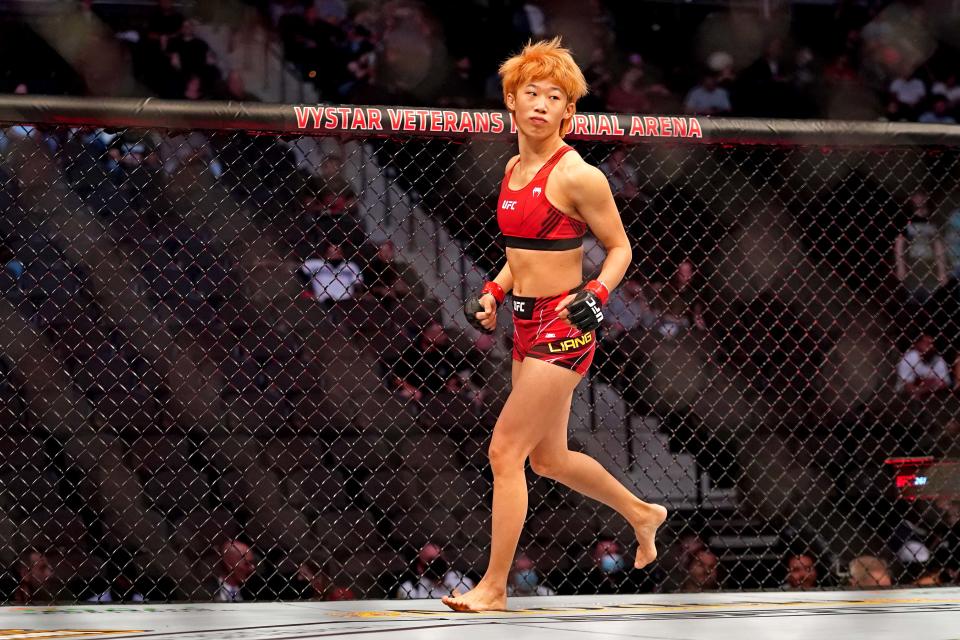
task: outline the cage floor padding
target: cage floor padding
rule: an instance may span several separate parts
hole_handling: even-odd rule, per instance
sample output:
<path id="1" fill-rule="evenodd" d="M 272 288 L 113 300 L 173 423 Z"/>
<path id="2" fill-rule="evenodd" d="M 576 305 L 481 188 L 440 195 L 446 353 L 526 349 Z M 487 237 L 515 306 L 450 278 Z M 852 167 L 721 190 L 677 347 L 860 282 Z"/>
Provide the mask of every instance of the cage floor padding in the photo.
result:
<path id="1" fill-rule="evenodd" d="M 153 640 L 191 640 L 236 639 L 303 640 L 311 638 L 377 638 L 431 640 L 575 640 L 608 639 L 709 640 L 764 638 L 896 639 L 953 640 L 960 638 L 960 588 L 941 588 L 917 590 L 706 594 L 548 597 L 510 599 L 511 611 L 480 614 L 452 613 L 437 600 L 207 604 L 54 606 L 10 606 L 0 608 L 0 640 L 39 640 L 69 638 L 149 638 Z"/>

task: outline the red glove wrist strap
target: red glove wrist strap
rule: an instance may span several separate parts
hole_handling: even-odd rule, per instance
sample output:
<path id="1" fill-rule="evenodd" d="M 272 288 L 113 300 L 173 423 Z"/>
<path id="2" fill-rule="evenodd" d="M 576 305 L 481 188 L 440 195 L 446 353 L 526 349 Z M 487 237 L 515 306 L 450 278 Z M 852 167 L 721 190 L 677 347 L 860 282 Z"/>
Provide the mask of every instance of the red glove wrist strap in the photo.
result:
<path id="1" fill-rule="evenodd" d="M 600 299 L 601 305 L 605 305 L 609 297 L 609 292 L 606 286 L 600 280 L 591 280 L 584 285 L 584 290 L 592 292 Z"/>
<path id="2" fill-rule="evenodd" d="M 489 293 L 494 297 L 499 305 L 503 303 L 506 294 L 501 286 L 495 282 L 489 281 L 484 284 L 481 295 Z"/>

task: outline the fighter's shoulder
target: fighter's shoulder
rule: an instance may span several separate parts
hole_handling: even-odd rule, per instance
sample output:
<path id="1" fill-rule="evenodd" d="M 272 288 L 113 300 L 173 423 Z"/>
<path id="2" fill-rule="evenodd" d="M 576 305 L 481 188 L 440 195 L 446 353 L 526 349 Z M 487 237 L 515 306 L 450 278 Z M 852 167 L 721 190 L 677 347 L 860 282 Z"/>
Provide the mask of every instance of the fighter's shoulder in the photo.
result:
<path id="1" fill-rule="evenodd" d="M 563 155 L 555 168 L 553 173 L 557 176 L 564 185 L 579 185 L 590 184 L 599 180 L 606 182 L 606 177 L 600 169 L 584 160 L 576 150 L 574 150 Z"/>
<path id="2" fill-rule="evenodd" d="M 517 154 L 510 158 L 506 164 L 504 171 L 505 176 L 515 164 L 519 161 L 521 155 Z"/>

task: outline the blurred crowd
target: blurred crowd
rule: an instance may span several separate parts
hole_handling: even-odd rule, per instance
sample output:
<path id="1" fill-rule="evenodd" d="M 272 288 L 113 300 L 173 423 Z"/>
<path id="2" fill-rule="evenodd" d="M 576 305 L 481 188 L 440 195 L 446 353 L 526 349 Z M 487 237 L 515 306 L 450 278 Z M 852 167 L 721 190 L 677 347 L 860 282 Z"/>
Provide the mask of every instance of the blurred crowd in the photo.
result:
<path id="1" fill-rule="evenodd" d="M 654 571 L 633 570 L 625 556 L 627 549 L 615 539 L 602 538 L 585 550 L 582 559 L 567 558 L 558 566 L 555 558 L 519 551 L 513 564 L 507 585 L 509 597 L 572 595 L 583 593 L 583 584 L 596 594 L 629 594 L 654 592 L 689 593 L 712 591 L 736 586 L 728 575 L 743 569 L 735 563 L 721 564 L 722 550 L 711 546 L 696 534 L 684 534 L 669 542 Z M 842 564 L 829 564 L 810 548 L 788 548 L 770 558 L 770 588 L 801 591 L 821 588 L 874 590 L 893 587 L 933 587 L 959 583 L 960 567 L 948 545 L 960 543 L 957 539 L 942 539 L 940 546 L 932 550 L 912 536 L 896 552 L 887 552 L 888 559 L 872 555 L 859 555 Z M 337 601 L 358 599 L 358 594 L 350 585 L 358 581 L 357 575 L 309 559 L 280 568 L 265 561 L 255 544 L 239 539 L 222 539 L 210 545 L 208 578 L 190 597 L 196 601 L 233 602 L 280 599 Z M 131 564 L 108 563 L 86 576 L 64 575 L 56 570 L 57 553 L 28 547 L 1 580 L 10 603 L 27 604 L 74 600 L 95 603 L 162 601 L 174 595 L 170 578 L 151 579 Z M 396 571 L 379 575 L 373 596 L 400 599 L 438 599 L 457 590 L 464 592 L 474 587 L 481 574 L 476 567 L 455 568 L 439 543 L 428 542 L 408 561 L 399 557 Z M 953 525 L 960 516 L 960 502 L 945 504 Z M 359 562 L 347 561 L 346 568 L 361 574 L 367 570 Z"/>
<path id="2" fill-rule="evenodd" d="M 226 68 L 219 56 L 197 32 L 197 20 L 226 21 L 236 42 L 253 23 L 270 31 L 296 75 L 316 88 L 322 102 L 502 109 L 497 65 L 526 40 L 564 35 L 584 69 L 591 91 L 578 107 L 583 111 L 815 118 L 872 119 L 954 124 L 960 97 L 957 75 L 958 51 L 943 32 L 939 5 L 918 0 L 844 0 L 838 3 L 789 7 L 765 17 L 758 8 L 721 9 L 708 5 L 520 0 L 456 3 L 402 0 L 371 4 L 346 0 L 246 0 L 247 11 L 221 13 L 167 0 L 125 9 L 83 1 L 79 3 L 80 20 L 100 20 L 109 31 L 90 37 L 91 48 L 101 39 L 113 37 L 112 50 L 126 63 L 112 72 L 130 74 L 130 83 L 91 77 L 88 72 L 50 71 L 63 65 L 26 62 L 6 70 L 2 88 L 40 93 L 86 93 L 92 95 L 157 95 L 164 98 L 257 100 L 246 88 L 244 69 Z M 10 53 L 23 48 L 26 36 L 19 34 L 9 43 Z M 38 40 L 41 51 L 58 58 L 54 50 Z"/>

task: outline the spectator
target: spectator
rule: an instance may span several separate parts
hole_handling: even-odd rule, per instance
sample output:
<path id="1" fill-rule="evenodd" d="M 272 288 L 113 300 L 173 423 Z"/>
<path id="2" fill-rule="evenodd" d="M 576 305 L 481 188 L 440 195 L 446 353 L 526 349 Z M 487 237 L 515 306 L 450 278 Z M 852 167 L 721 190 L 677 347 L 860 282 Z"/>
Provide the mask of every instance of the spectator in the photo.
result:
<path id="1" fill-rule="evenodd" d="M 228 100 L 248 102 L 258 102 L 261 100 L 254 94 L 248 92 L 242 74 L 237 70 L 231 70 L 227 75 L 221 93 L 222 99 Z"/>
<path id="2" fill-rule="evenodd" d="M 532 39 L 536 40 L 546 37 L 547 31 L 548 18 L 543 9 L 540 2 L 536 1 L 525 1 L 517 9 L 513 17 L 513 24 L 514 28 L 522 40 Z"/>
<path id="3" fill-rule="evenodd" d="M 285 55 L 304 72 L 317 71 L 317 65 L 323 63 L 324 73 L 342 77 L 342 71 L 346 61 L 343 54 L 343 48 L 345 44 L 345 34 L 337 25 L 321 17 L 314 6 L 308 5 L 301 13 L 291 12 L 281 17 L 278 29 L 284 44 Z"/>
<path id="4" fill-rule="evenodd" d="M 320 18 L 332 24 L 339 24 L 348 18 L 348 9 L 346 0 L 314 0 L 313 4 Z"/>
<path id="5" fill-rule="evenodd" d="M 426 394 L 434 395 L 443 390 L 458 391 L 461 381 L 458 372 L 473 372 L 473 365 L 478 359 L 472 348 L 466 353 L 454 346 L 441 323 L 433 321 L 425 326 L 415 342 L 405 349 L 394 363 L 392 369 L 392 385 L 403 397 L 421 401 Z"/>
<path id="6" fill-rule="evenodd" d="M 623 548 L 620 543 L 612 539 L 602 539 L 596 543 L 592 550 L 591 557 L 597 567 L 599 567 L 604 574 L 613 574 L 626 568 L 626 562 L 623 556 Z"/>
<path id="7" fill-rule="evenodd" d="M 279 27 L 283 18 L 291 14 L 297 15 L 302 14 L 304 7 L 304 3 L 297 0 L 270 0 L 268 3 L 269 14 L 273 25 Z"/>
<path id="8" fill-rule="evenodd" d="M 634 67 L 624 72 L 617 84 L 611 88 L 607 96 L 607 111 L 629 114 L 650 113 L 650 100 L 642 85 L 644 74 L 642 69 Z"/>
<path id="9" fill-rule="evenodd" d="M 939 535 L 939 540 L 934 549 L 934 559 L 943 571 L 944 582 L 955 582 L 960 583 L 960 500 L 941 497 L 934 500 L 942 529 Z M 960 421 L 955 418 L 953 422 L 954 430 L 954 437 L 960 435 Z"/>
<path id="10" fill-rule="evenodd" d="M 180 70 L 185 76 L 196 75 L 204 79 L 210 78 L 212 74 L 220 75 L 214 67 L 215 61 L 208 45 L 205 41 L 195 35 L 195 23 L 191 20 L 184 20 L 178 35 L 170 39 L 167 48 L 167 52 L 170 56 L 173 67 Z"/>
<path id="11" fill-rule="evenodd" d="M 925 83 L 920 79 L 916 77 L 908 66 L 902 64 L 897 76 L 889 85 L 889 92 L 891 96 L 904 111 L 915 116 L 922 101 L 926 98 L 927 90 Z"/>
<path id="12" fill-rule="evenodd" d="M 925 544 L 917 540 L 907 540 L 897 552 L 897 558 L 905 567 L 916 566 L 923 566 L 931 560 L 932 554 Z"/>
<path id="13" fill-rule="evenodd" d="M 396 301 L 404 299 L 419 280 L 414 270 L 408 264 L 397 261 L 394 243 L 388 240 L 382 243 L 378 248 L 377 254 L 367 262 L 362 271 L 362 276 L 368 292 L 381 301 Z"/>
<path id="14" fill-rule="evenodd" d="M 330 590 L 325 600 L 330 601 L 349 601 L 358 599 L 353 590 L 348 587 L 333 586 Z"/>
<path id="15" fill-rule="evenodd" d="M 171 37 L 180 31 L 184 17 L 170 9 L 170 2 L 166 1 L 161 6 L 166 5 L 170 13 L 161 11 L 148 21 L 145 32 L 132 47 L 132 60 L 135 77 L 164 98 L 182 98 L 183 90 L 183 77 L 173 66 L 167 48 Z"/>
<path id="16" fill-rule="evenodd" d="M 583 70 L 585 78 L 590 89 L 590 93 L 578 102 L 578 109 L 585 111 L 602 111 L 605 107 L 605 101 L 613 83 L 613 77 L 611 73 L 607 50 L 601 45 L 593 48 L 589 64 Z"/>
<path id="17" fill-rule="evenodd" d="M 763 56 L 756 60 L 741 73 L 738 83 L 743 99 L 737 103 L 742 106 L 746 115 L 763 116 L 776 116 L 791 112 L 793 99 L 789 73 L 785 62 L 783 41 L 779 38 L 775 37 L 770 39 L 765 48 Z"/>
<path id="18" fill-rule="evenodd" d="M 857 82 L 859 77 L 856 70 L 851 64 L 849 55 L 845 54 L 840 54 L 823 69 L 823 78 L 827 81 L 828 85 L 835 85 L 853 84 Z"/>
<path id="19" fill-rule="evenodd" d="M 686 568 L 686 577 L 681 588 L 682 592 L 696 592 L 719 589 L 720 584 L 719 571 L 719 559 L 710 549 L 702 549 L 693 553 L 689 559 Z"/>
<path id="20" fill-rule="evenodd" d="M 324 600 L 332 585 L 327 575 L 317 563 L 309 560 L 298 563 L 296 572 L 291 575 L 277 575 L 276 586 L 272 587 L 273 592 L 278 594 L 278 599 L 293 600 L 303 599 L 314 600 Z"/>
<path id="21" fill-rule="evenodd" d="M 447 57 L 439 37 L 439 28 L 430 12 L 418 3 L 386 3 L 384 7 L 383 30 L 381 34 L 382 55 L 377 62 L 383 72 L 381 78 L 382 82 L 392 90 L 409 95 L 415 100 L 426 100 L 434 103 L 441 89 L 446 73 L 445 64 Z"/>
<path id="22" fill-rule="evenodd" d="M 154 11 L 150 16 L 148 20 L 146 29 L 148 33 L 167 38 L 171 37 L 180 32 L 185 20 L 183 15 L 173 7 L 173 0 L 158 0 Z"/>
<path id="23" fill-rule="evenodd" d="M 960 85 L 957 84 L 957 77 L 956 73 L 949 73 L 943 81 L 939 81 L 934 84 L 931 90 L 932 95 L 945 97 L 951 109 L 956 106 L 960 101 Z"/>
<path id="24" fill-rule="evenodd" d="M 932 108 L 919 116 L 918 121 L 922 123 L 937 124 L 956 124 L 955 118 L 949 113 L 950 107 L 949 103 L 946 97 L 942 96 L 936 96 L 933 101 Z"/>
<path id="25" fill-rule="evenodd" d="M 948 260 L 948 267 L 951 271 L 952 275 L 955 279 L 960 279 L 960 208 L 956 208 L 950 214 L 944 226 L 943 239 Z"/>
<path id="26" fill-rule="evenodd" d="M 863 555 L 852 560 L 849 564 L 849 586 L 858 589 L 874 589 L 880 587 L 891 587 L 892 581 L 886 563 L 878 558 L 870 555 Z"/>
<path id="27" fill-rule="evenodd" d="M 135 584 L 134 579 L 128 573 L 130 565 L 123 567 L 111 566 L 107 568 L 112 574 L 100 579 L 95 588 L 95 592 L 84 599 L 88 602 L 102 603 L 121 602 L 144 602 L 145 598 Z"/>
<path id="28" fill-rule="evenodd" d="M 196 74 L 188 75 L 184 84 L 184 99 L 194 101 L 206 98 L 206 93 L 202 78 Z"/>
<path id="29" fill-rule="evenodd" d="M 679 591 L 686 582 L 687 569 L 693 557 L 701 551 L 707 549 L 707 545 L 697 534 L 687 533 L 682 535 L 669 546 L 659 559 L 659 563 L 662 567 L 663 573 L 662 580 L 657 589 L 658 592 L 672 592 Z"/>
<path id="30" fill-rule="evenodd" d="M 288 584 L 290 592 L 283 592 L 282 599 L 302 599 L 332 601 L 355 599 L 355 594 L 351 589 L 336 586 L 316 562 L 308 560 L 298 565 L 296 574 L 291 577 Z"/>
<path id="31" fill-rule="evenodd" d="M 897 367 L 897 391 L 918 399 L 922 399 L 936 392 L 949 388 L 951 381 L 949 368 L 944 358 L 937 353 L 934 340 L 929 334 L 923 334 L 918 338 L 913 347 L 905 353 Z"/>
<path id="32" fill-rule="evenodd" d="M 914 586 L 919 587 L 927 587 L 940 586 L 944 584 L 943 571 L 940 567 L 928 567 L 922 571 L 913 583 Z"/>
<path id="33" fill-rule="evenodd" d="M 54 576 L 53 569 L 46 554 L 36 549 L 28 549 L 22 553 L 17 564 L 16 573 L 19 583 L 14 593 L 12 600 L 19 604 L 28 604 L 53 601 L 53 591 L 52 587 Z"/>
<path id="34" fill-rule="evenodd" d="M 347 179 L 343 176 L 344 164 L 342 156 L 338 153 L 330 153 L 320 163 L 318 174 L 309 178 L 306 187 L 298 196 L 305 216 L 318 236 L 316 240 L 332 239 L 339 243 L 338 238 L 345 235 L 351 251 L 366 242 L 366 232 L 363 224 L 357 215 L 357 196 Z"/>
<path id="35" fill-rule="evenodd" d="M 896 98 L 891 97 L 887 102 L 884 114 L 881 119 L 892 122 L 907 122 L 912 120 L 916 114 L 897 100 Z"/>
<path id="36" fill-rule="evenodd" d="M 793 75 L 793 86 L 796 93 L 797 97 L 806 101 L 812 99 L 816 86 L 818 73 L 814 68 L 814 61 L 815 57 L 811 49 L 807 47 L 801 47 L 796 51 L 795 56 Z M 803 114 L 806 117 L 812 117 L 816 114 L 812 112 Z"/>
<path id="37" fill-rule="evenodd" d="M 540 582 L 540 577 L 532 560 L 525 553 L 520 553 L 515 560 L 508 584 L 508 597 L 519 596 L 550 596 L 557 595 L 555 591 Z"/>
<path id="38" fill-rule="evenodd" d="M 421 550 L 418 555 L 415 568 L 416 580 L 409 580 L 402 582 L 395 595 L 396 599 L 415 599 L 438 598 L 452 593 L 455 589 L 464 592 L 474 588 L 474 582 L 460 573 L 450 568 L 439 546 L 433 543 L 427 543 Z"/>
<path id="39" fill-rule="evenodd" d="M 729 94 L 725 88 L 719 86 L 717 77 L 710 73 L 703 76 L 701 83 L 692 88 L 685 98 L 684 105 L 686 113 L 700 115 L 710 115 L 727 114 L 732 111 Z"/>
<path id="40" fill-rule="evenodd" d="M 929 299 L 935 290 L 947 282 L 947 272 L 945 246 L 937 228 L 930 219 L 931 212 L 926 194 L 919 192 L 912 195 L 908 204 L 911 216 L 906 226 L 898 235 L 894 244 L 896 276 L 912 299 L 921 304 Z"/>
<path id="41" fill-rule="evenodd" d="M 644 294 L 642 284 L 634 279 L 626 279 L 610 296 L 605 317 L 611 333 L 615 335 L 633 330 L 639 327 L 649 328 L 655 325 L 657 321 L 657 315 L 651 308 Z"/>
<path id="42" fill-rule="evenodd" d="M 354 262 L 345 260 L 341 246 L 333 242 L 328 242 L 324 248 L 322 259 L 313 259 L 305 261 L 301 269 L 311 280 L 314 298 L 322 303 L 328 304 L 351 299 L 354 295 L 357 288 L 363 284 L 363 280 L 360 269 Z"/>
<path id="43" fill-rule="evenodd" d="M 463 56 L 456 60 L 449 77 L 445 82 L 443 92 L 438 101 L 439 106 L 460 108 L 467 109 L 475 107 L 481 95 L 480 87 L 474 75 L 472 59 L 468 56 Z"/>
<path id="44" fill-rule="evenodd" d="M 616 197 L 629 200 L 639 195 L 639 180 L 637 166 L 628 160 L 627 150 L 622 147 L 616 147 L 605 161 L 599 167 L 606 176 L 610 184 L 612 193 Z"/>
<path id="45" fill-rule="evenodd" d="M 175 174 L 181 169 L 196 163 L 207 166 L 216 177 L 222 171 L 222 167 L 217 159 L 214 151 L 207 136 L 196 131 L 188 133 L 179 133 L 166 136 L 162 139 L 157 150 L 158 155 L 164 170 L 169 174 Z"/>
<path id="46" fill-rule="evenodd" d="M 787 560 L 787 575 L 786 586 L 789 589 L 804 590 L 812 589 L 817 586 L 818 574 L 815 560 L 812 555 L 805 553 L 797 553 L 789 556 Z"/>
<path id="47" fill-rule="evenodd" d="M 676 336 L 682 331 L 694 328 L 706 330 L 706 325 L 703 316 L 703 307 L 693 282 L 696 275 L 696 269 L 691 259 L 685 257 L 670 280 L 656 287 L 656 293 L 652 301 L 652 307 L 658 318 L 655 326 L 658 332 L 665 337 L 672 338 Z"/>
<path id="48" fill-rule="evenodd" d="M 953 390 L 959 392 L 960 392 L 960 352 L 958 352 L 954 360 L 953 369 L 953 384 L 954 382 Z M 960 427 L 960 422 L 959 423 L 956 419 L 949 424 L 953 427 Z M 956 434 L 960 436 L 960 433 Z"/>
<path id="49" fill-rule="evenodd" d="M 320 164 L 318 185 L 320 193 L 336 198 L 346 198 L 354 200 L 341 203 L 335 203 L 327 198 L 323 199 L 327 206 L 336 210 L 347 209 L 355 204 L 356 195 L 343 174 L 344 170 L 344 159 L 340 153 L 334 152 L 324 157 Z"/>
<path id="50" fill-rule="evenodd" d="M 635 569 L 624 556 L 624 547 L 617 541 L 611 538 L 601 538 L 590 551 L 591 567 L 582 575 L 573 574 L 573 578 L 568 580 L 575 588 L 590 589 L 602 594 L 637 593 L 650 590 L 651 585 L 647 584 L 649 572 Z"/>
<path id="51" fill-rule="evenodd" d="M 734 59 L 732 55 L 728 52 L 723 50 L 717 50 L 712 52 L 707 56 L 706 65 L 708 71 L 716 77 L 720 86 L 726 88 L 735 80 Z"/>
<path id="52" fill-rule="evenodd" d="M 214 574 L 217 580 L 216 590 L 213 595 L 213 600 L 220 602 L 235 602 L 249 599 L 244 594 L 244 586 L 256 571 L 256 561 L 251 547 L 245 543 L 238 540 L 228 540 L 218 547 L 219 558 Z"/>

